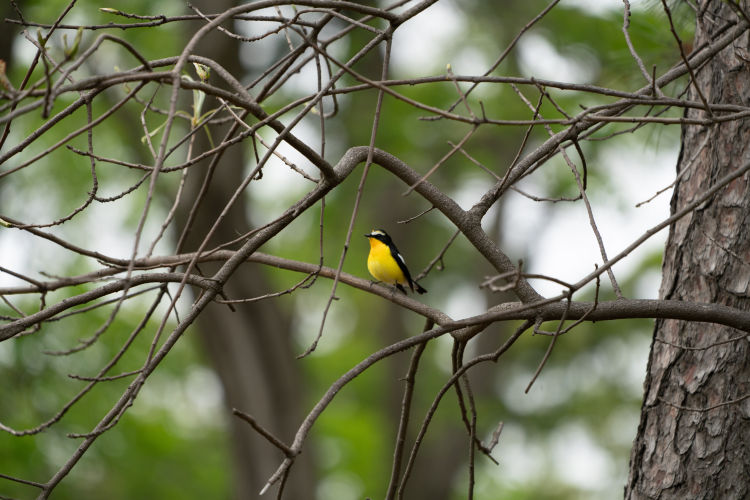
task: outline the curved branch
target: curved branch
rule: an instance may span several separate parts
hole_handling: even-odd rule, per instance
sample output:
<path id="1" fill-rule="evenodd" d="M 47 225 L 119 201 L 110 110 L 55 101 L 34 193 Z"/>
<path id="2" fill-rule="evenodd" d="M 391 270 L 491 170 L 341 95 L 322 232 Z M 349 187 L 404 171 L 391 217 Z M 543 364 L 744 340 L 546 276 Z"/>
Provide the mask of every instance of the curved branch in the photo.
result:
<path id="1" fill-rule="evenodd" d="M 179 282 L 186 280 L 189 284 L 197 286 L 205 290 L 212 290 L 218 288 L 215 280 L 195 275 L 186 276 L 182 273 L 150 273 L 130 277 L 129 279 L 121 279 L 75 296 L 67 298 L 36 313 L 24 317 L 0 327 L 0 342 L 7 340 L 29 327 L 53 317 L 62 312 L 78 305 L 84 304 L 110 294 L 136 286 L 148 283 L 156 283 Z"/>

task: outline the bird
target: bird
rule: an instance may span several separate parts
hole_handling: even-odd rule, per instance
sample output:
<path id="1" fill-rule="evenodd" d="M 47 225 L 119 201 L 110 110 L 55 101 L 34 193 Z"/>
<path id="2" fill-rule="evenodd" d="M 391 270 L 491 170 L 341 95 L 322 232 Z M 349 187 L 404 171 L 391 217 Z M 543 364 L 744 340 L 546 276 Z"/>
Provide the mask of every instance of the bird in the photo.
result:
<path id="1" fill-rule="evenodd" d="M 376 280 L 393 285 L 403 293 L 407 293 L 404 286 L 408 285 L 412 292 L 423 294 L 428 291 L 412 280 L 404 259 L 398 250 L 390 236 L 381 229 L 374 229 L 370 233 L 363 235 L 369 239 L 370 249 L 367 261 L 368 271 Z"/>

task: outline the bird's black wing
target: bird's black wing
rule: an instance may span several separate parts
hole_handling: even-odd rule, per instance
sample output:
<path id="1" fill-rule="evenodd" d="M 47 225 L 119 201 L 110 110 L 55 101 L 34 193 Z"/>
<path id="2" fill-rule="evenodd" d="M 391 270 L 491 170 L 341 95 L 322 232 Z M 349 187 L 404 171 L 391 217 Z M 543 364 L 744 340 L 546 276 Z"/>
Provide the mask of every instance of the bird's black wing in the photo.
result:
<path id="1" fill-rule="evenodd" d="M 414 285 L 408 269 L 402 256 L 395 245 L 391 241 L 388 245 L 391 253 L 394 259 L 405 276 L 409 286 L 412 292 L 414 292 Z"/>

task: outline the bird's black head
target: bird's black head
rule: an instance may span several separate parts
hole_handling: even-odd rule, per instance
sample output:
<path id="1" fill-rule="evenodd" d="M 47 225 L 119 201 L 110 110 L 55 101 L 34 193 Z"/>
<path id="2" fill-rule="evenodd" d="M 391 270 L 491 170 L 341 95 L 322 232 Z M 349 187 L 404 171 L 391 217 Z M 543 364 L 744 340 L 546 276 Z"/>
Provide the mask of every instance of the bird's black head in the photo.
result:
<path id="1" fill-rule="evenodd" d="M 364 234 L 365 237 L 377 239 L 387 245 L 393 244 L 389 235 L 384 231 L 380 229 L 374 229 L 368 234 Z"/>

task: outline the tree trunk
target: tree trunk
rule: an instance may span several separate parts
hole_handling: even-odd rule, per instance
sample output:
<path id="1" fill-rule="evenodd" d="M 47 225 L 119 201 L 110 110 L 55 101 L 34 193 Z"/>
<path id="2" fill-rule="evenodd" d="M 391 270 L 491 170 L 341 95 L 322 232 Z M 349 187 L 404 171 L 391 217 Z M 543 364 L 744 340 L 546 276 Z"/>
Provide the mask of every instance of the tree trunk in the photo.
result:
<path id="1" fill-rule="evenodd" d="M 631 454 L 629 479 L 625 492 L 626 499 L 741 499 L 750 497 L 750 347 L 746 332 L 712 324 L 657 319 L 649 359 L 640 424 Z M 750 309 L 750 179 L 746 173 L 718 192 L 715 197 L 672 225 L 665 250 L 660 298 L 722 304 L 745 310 Z M 683 127 L 681 152 L 677 167 L 679 176 L 671 203 L 672 213 L 676 212 L 706 191 L 717 179 L 750 161 L 750 120 L 721 122 L 711 126 L 691 125 Z M 746 32 L 740 42 L 730 45 L 702 68 L 696 69 L 698 85 L 708 102 L 747 105 L 750 97 L 750 64 L 741 57 L 748 47 L 748 36 Z M 708 42 L 730 22 L 737 22 L 738 17 L 727 1 L 699 1 L 699 9 L 706 8 L 696 27 L 695 47 Z M 705 110 L 690 109 L 687 117 L 706 118 Z M 691 84 L 690 99 L 699 102 L 701 97 Z M 748 1 L 739 3 L 748 14 Z"/>
<path id="2" fill-rule="evenodd" d="M 262 437 L 244 421 L 231 415 L 231 409 L 236 408 L 255 417 L 260 424 L 284 442 L 290 443 L 303 417 L 304 385 L 291 340 L 290 319 L 273 300 L 236 305 L 233 313 L 226 305 L 212 304 L 199 316 L 197 324 L 202 344 L 222 383 L 229 424 L 234 480 L 234 499 L 257 498 L 262 487 L 284 458 L 283 454 Z M 242 145 L 236 145 L 225 152 L 218 164 L 182 251 L 195 251 L 214 223 L 216 216 L 226 204 L 246 173 L 246 161 Z M 214 60 L 242 81 L 242 70 L 239 60 L 239 45 L 236 40 L 215 31 L 198 44 L 196 53 Z M 228 298 L 248 298 L 268 293 L 270 288 L 259 266 L 248 264 L 238 270 L 223 289 Z M 305 453 L 296 459 L 293 472 L 284 489 L 285 498 L 309 498 L 314 490 L 311 453 Z M 212 244 L 233 240 L 251 227 L 246 215 L 245 205 L 241 198 L 234 206 L 211 240 Z M 194 167 L 187 184 L 187 194 L 178 217 L 182 227 L 202 185 L 209 164 L 207 160 Z M 236 4 L 233 0 L 194 0 L 192 4 L 205 13 L 222 12 Z M 212 147 L 203 133 L 198 135 L 196 155 Z M 211 133 L 216 144 L 222 139 L 228 127 L 212 127 Z M 217 267 L 203 264 L 199 268 L 208 277 Z M 219 106 L 215 100 L 208 99 L 203 111 Z M 273 491 L 266 495 L 275 496 Z"/>

